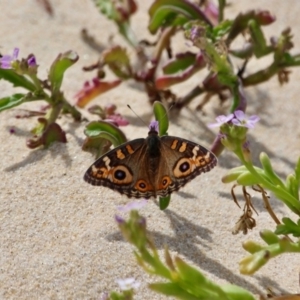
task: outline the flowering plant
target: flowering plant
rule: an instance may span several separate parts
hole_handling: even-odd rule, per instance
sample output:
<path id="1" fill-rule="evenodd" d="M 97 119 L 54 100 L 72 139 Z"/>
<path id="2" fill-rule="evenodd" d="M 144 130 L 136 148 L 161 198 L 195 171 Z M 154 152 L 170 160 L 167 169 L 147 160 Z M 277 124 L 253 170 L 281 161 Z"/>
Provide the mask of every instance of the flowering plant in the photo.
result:
<path id="1" fill-rule="evenodd" d="M 55 141 L 66 142 L 66 136 L 64 132 L 56 121 L 61 112 L 68 113 L 77 121 L 81 120 L 81 115 L 77 109 L 71 105 L 65 98 L 61 90 L 61 86 L 65 71 L 80 59 L 74 51 L 69 51 L 58 55 L 51 66 L 46 80 L 42 80 L 37 77 L 38 65 L 35 57 L 32 53 L 25 59 L 18 60 L 19 49 L 15 48 L 12 55 L 3 55 L 0 59 L 0 79 L 8 81 L 16 87 L 21 87 L 27 91 L 27 93 L 17 93 L 7 97 L 0 99 L 0 112 L 21 105 L 22 103 L 42 100 L 46 101 L 47 105 L 42 111 L 29 111 L 28 117 L 39 116 L 37 125 L 31 132 L 35 135 L 27 141 L 27 146 L 31 148 L 35 148 L 42 145 L 46 147 Z"/>
<path id="2" fill-rule="evenodd" d="M 254 165 L 251 155 L 251 146 L 247 138 L 248 131 L 260 120 L 258 116 L 246 117 L 247 100 L 244 93 L 244 88 L 261 83 L 277 75 L 280 84 L 288 83 L 289 73 L 287 68 L 300 66 L 299 54 L 291 54 L 292 44 L 291 29 L 285 29 L 277 36 L 272 37 L 268 43 L 265 38 L 263 30 L 264 26 L 272 24 L 276 19 L 267 11 L 249 11 L 239 14 L 231 20 L 224 20 L 226 0 L 219 0 L 219 8 L 210 1 L 202 1 L 199 6 L 187 0 L 155 0 L 149 8 L 150 19 L 148 28 L 151 34 L 158 34 L 154 43 L 147 40 L 138 41 L 130 25 L 130 19 L 137 10 L 137 6 L 134 0 L 115 1 L 105 0 L 95 1 L 101 12 L 113 21 L 135 54 L 138 63 L 134 64 L 126 48 L 119 45 L 113 45 L 101 53 L 99 61 L 85 70 L 97 70 L 97 74 L 76 95 L 78 108 L 83 108 L 93 99 L 101 94 L 119 86 L 124 80 L 134 80 L 143 84 L 150 103 L 153 104 L 155 117 L 159 122 L 159 135 L 167 134 L 169 120 L 166 116 L 166 110 L 160 102 L 171 103 L 178 110 L 190 103 L 196 96 L 203 95 L 203 101 L 196 106 L 199 110 L 212 96 L 217 95 L 222 102 L 229 98 L 231 106 L 228 116 L 219 116 L 216 123 L 210 125 L 211 128 L 221 128 L 210 150 L 218 156 L 226 149 L 234 153 L 240 161 L 241 166 L 231 169 L 221 180 L 225 183 L 234 183 L 232 190 L 234 201 L 238 204 L 234 189 L 238 187 L 242 188 L 245 201 L 244 212 L 233 230 L 235 234 L 241 232 L 246 233 L 257 225 L 254 216 L 255 209 L 247 189 L 251 188 L 261 194 L 267 210 L 277 226 L 275 231 L 261 230 L 261 237 L 265 244 L 249 241 L 245 242 L 242 247 L 251 254 L 240 261 L 240 271 L 244 274 L 254 274 L 273 257 L 289 252 L 300 253 L 300 206 L 299 201 L 300 159 L 296 164 L 294 172 L 284 180 L 276 173 L 267 154 L 261 152 L 260 157 L 261 166 Z M 0 78 L 26 90 L 26 93 L 19 93 L 0 99 L 0 111 L 10 109 L 27 102 L 42 100 L 47 101 L 47 107 L 41 111 L 35 112 L 31 111 L 28 116 L 38 116 L 38 125 L 33 129 L 34 137 L 28 141 L 28 147 L 48 146 L 55 141 L 66 142 L 65 133 L 56 121 L 60 113 L 69 113 L 78 122 L 81 117 L 79 111 L 66 100 L 61 89 L 62 81 L 65 73 L 79 58 L 75 52 L 69 51 L 58 55 L 50 67 L 47 79 L 40 79 L 37 72 L 38 66 L 36 57 L 31 53 L 27 58 L 18 59 L 19 49 L 15 48 L 12 55 L 3 55 L 0 59 Z M 165 295 L 177 297 L 181 299 L 255 299 L 251 293 L 237 286 L 229 284 L 220 286 L 207 279 L 200 271 L 184 262 L 178 255 L 174 259 L 166 248 L 165 255 L 165 263 L 161 260 L 154 244 L 146 233 L 146 220 L 133 210 L 128 221 L 118 217 L 116 219 L 120 229 L 126 239 L 136 247 L 135 255 L 139 264 L 149 273 L 161 277 L 165 281 L 151 284 L 150 288 Z M 116 146 L 126 141 L 126 137 L 119 127 L 128 123 L 115 109 L 113 105 L 105 108 L 98 106 L 90 107 L 89 111 L 99 116 L 101 120 L 89 123 L 85 129 L 86 139 L 83 145 L 84 150 L 92 148 L 97 150 L 97 156 L 108 150 L 111 145 Z M 269 202 L 268 192 L 271 192 L 297 216 L 297 220 L 285 217 L 280 221 L 276 216 Z M 170 88 L 205 69 L 206 73 L 191 90 L 181 95 L 176 95 Z M 133 279 L 129 278 L 118 282 L 123 292 L 104 295 L 113 299 L 132 299 L 134 289 L 139 287 Z M 248 60 L 261 58 L 272 53 L 272 61 L 265 68 L 246 73 Z M 190 44 L 188 51 L 173 54 L 172 38 L 181 32 Z M 242 48 L 234 49 L 233 41 L 246 32 L 247 36 Z M 242 67 L 236 72 L 233 66 L 232 58 L 240 58 L 243 62 Z M 107 68 L 117 77 L 111 81 L 107 81 L 105 72 Z M 170 199 L 161 199 L 159 208 L 164 209 L 168 206 Z M 91 41 L 87 31 L 83 31 L 86 39 Z M 163 53 L 167 54 L 168 60 L 163 62 Z"/>

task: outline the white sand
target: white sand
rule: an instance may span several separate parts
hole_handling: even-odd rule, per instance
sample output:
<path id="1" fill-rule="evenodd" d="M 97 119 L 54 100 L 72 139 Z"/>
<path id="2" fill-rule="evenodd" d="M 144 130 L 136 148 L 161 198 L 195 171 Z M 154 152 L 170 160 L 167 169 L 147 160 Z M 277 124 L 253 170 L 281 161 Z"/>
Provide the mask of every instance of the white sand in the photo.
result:
<path id="1" fill-rule="evenodd" d="M 146 274 L 136 265 L 131 246 L 123 241 L 114 221 L 117 206 L 127 203 L 128 199 L 106 188 L 93 187 L 81 180 L 85 171 L 93 161 L 92 155 L 81 150 L 84 124 L 73 123 L 69 117 L 63 117 L 58 121 L 67 133 L 68 144 L 55 144 L 47 150 L 30 150 L 24 145 L 36 120 L 16 119 L 17 110 L 1 113 L 0 122 L 1 181 L 0 188 L 0 299 L 99 299 L 102 292 L 117 289 L 116 278 L 134 277 L 142 283 L 135 299 L 165 299 L 148 291 L 147 284 L 156 280 Z M 247 239 L 259 240 L 259 231 L 266 228 L 273 230 L 275 225 L 265 211 L 259 195 L 254 196 L 253 202 L 259 214 L 256 228 L 246 236 L 242 235 L 232 236 L 231 229 L 242 212 L 233 202 L 230 195 L 231 185 L 224 185 L 219 181 L 229 168 L 238 165 L 238 160 L 225 151 L 220 158 L 218 167 L 209 173 L 201 176 L 189 183 L 181 192 L 174 194 L 169 209 L 162 213 L 152 200 L 141 212 L 147 218 L 149 229 L 161 254 L 166 243 L 173 255 L 178 255 L 197 266 L 211 279 L 219 283 L 230 282 L 241 286 L 256 294 L 265 292 L 267 287 L 283 293 L 298 292 L 299 255 L 285 255 L 273 260 L 251 277 L 239 275 L 238 261 L 246 255 L 240 244 Z M 67 98 L 74 102 L 74 95 L 86 79 L 91 78 L 93 74 L 83 74 L 81 68 L 96 61 L 99 55 L 80 39 L 80 30 L 84 27 L 105 45 L 110 35 L 117 32 L 115 26 L 98 13 L 90 0 L 52 0 L 56 15 L 51 19 L 35 1 L 13 0 L 2 3 L 0 15 L 1 53 L 10 53 L 14 47 L 19 47 L 21 57 L 34 53 L 40 66 L 40 75 L 45 77 L 51 63 L 58 53 L 73 49 L 80 55 L 80 61 L 66 72 L 63 89 Z M 293 69 L 290 84 L 280 87 L 276 77 L 258 87 L 246 89 L 249 105 L 248 113 L 258 113 L 262 120 L 250 136 L 254 159 L 257 164 L 260 151 L 266 151 L 273 160 L 275 168 L 283 177 L 291 172 L 299 154 L 300 120 L 299 116 L 300 70 Z M 119 111 L 130 119 L 132 124 L 123 129 L 129 139 L 146 136 L 148 129 L 125 107 L 128 103 L 147 123 L 151 117 L 151 108 L 143 91 L 132 87 L 128 82 L 121 87 L 98 98 L 93 102 L 101 104 L 116 103 Z M 300 5 L 298 0 L 282 1 L 281 0 L 233 1 L 227 15 L 233 17 L 239 11 L 259 7 L 269 9 L 277 16 L 277 22 L 265 29 L 269 37 L 290 25 L 293 29 L 295 48 L 300 53 Z M 205 108 L 205 116 L 184 108 L 179 118 L 171 120 L 169 134 L 188 138 L 207 146 L 214 140 L 214 133 L 205 128 L 205 124 L 212 122 L 217 114 L 226 113 L 229 102 L 222 109 L 216 99 Z M 141 11 L 134 17 L 133 24 L 139 37 L 143 38 L 148 18 L 147 9 L 151 1 L 140 1 Z M 271 196 L 272 205 L 279 217 L 286 215 L 286 208 Z M 174 90 L 182 94 L 195 85 L 198 79 L 194 76 L 186 85 L 177 86 Z M 12 90 L 11 86 L 0 81 L 1 90 L 0 97 L 9 95 Z M 250 71 L 265 65 L 271 60 L 261 59 L 250 64 Z M 11 127 L 15 128 L 15 135 L 8 132 Z M 179 45 L 179 49 L 186 50 L 186 45 Z M 196 106 L 197 99 L 192 103 L 191 108 Z M 117 36 L 115 42 L 123 41 Z"/>

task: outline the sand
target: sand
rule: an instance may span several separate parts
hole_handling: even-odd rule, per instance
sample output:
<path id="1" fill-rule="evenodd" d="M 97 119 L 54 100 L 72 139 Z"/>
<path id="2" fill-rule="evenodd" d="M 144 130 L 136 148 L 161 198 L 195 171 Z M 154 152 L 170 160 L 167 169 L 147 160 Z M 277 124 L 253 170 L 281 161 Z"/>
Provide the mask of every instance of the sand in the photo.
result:
<path id="1" fill-rule="evenodd" d="M 25 144 L 36 121 L 32 119 L 16 119 L 19 109 L 1 112 L 0 123 L 0 168 L 1 172 L 0 191 L 0 299 L 100 299 L 102 292 L 119 288 L 115 279 L 133 277 L 142 283 L 136 294 L 136 299 L 166 299 L 148 290 L 147 285 L 157 279 L 144 273 L 136 263 L 133 254 L 133 247 L 124 241 L 114 221 L 118 206 L 128 203 L 128 198 L 106 188 L 94 187 L 83 181 L 83 174 L 95 159 L 91 154 L 81 150 L 86 122 L 76 123 L 68 116 L 61 117 L 58 122 L 67 133 L 68 144 L 55 143 L 47 150 L 40 149 L 30 150 Z M 179 192 L 173 194 L 169 209 L 161 212 L 152 199 L 140 212 L 146 217 L 149 230 L 162 256 L 165 244 L 173 255 L 177 255 L 201 269 L 208 277 L 218 283 L 234 283 L 256 294 L 265 293 L 268 287 L 280 293 L 298 293 L 299 255 L 284 255 L 272 260 L 253 276 L 244 276 L 239 273 L 238 263 L 246 254 L 241 245 L 243 241 L 250 239 L 259 241 L 259 230 L 266 229 L 275 230 L 275 225 L 264 208 L 261 198 L 253 192 L 253 202 L 259 215 L 255 217 L 258 225 L 247 235 L 232 235 L 231 231 L 242 212 L 234 203 L 230 195 L 231 185 L 221 184 L 221 177 L 231 168 L 239 165 L 238 160 L 226 150 L 221 156 L 217 168 L 196 178 Z M 40 67 L 39 76 L 45 78 L 52 62 L 58 53 L 72 49 L 78 53 L 80 60 L 66 72 L 63 87 L 67 99 L 74 104 L 74 96 L 85 80 L 91 79 L 93 75 L 81 72 L 82 66 L 94 63 L 98 58 L 98 53 L 82 41 L 80 34 L 81 28 L 86 28 L 105 46 L 112 34 L 116 43 L 124 44 L 121 38 L 116 36 L 117 28 L 96 11 L 92 2 L 87 0 L 52 0 L 55 16 L 49 17 L 37 1 L 10 0 L 2 3 L 0 15 L 1 53 L 11 53 L 14 47 L 20 47 L 20 58 L 34 52 Z M 255 163 L 259 164 L 258 155 L 262 150 L 269 154 L 276 170 L 283 177 L 291 173 L 299 155 L 300 120 L 299 115 L 300 71 L 293 68 L 288 85 L 280 86 L 276 77 L 256 87 L 247 88 L 246 93 L 249 104 L 247 113 L 260 115 L 261 120 L 255 129 L 249 133 Z M 103 105 L 114 103 L 131 124 L 123 129 L 128 139 L 146 137 L 148 129 L 125 105 L 130 104 L 138 115 L 147 123 L 152 119 L 151 108 L 141 87 L 130 82 L 96 99 L 93 103 Z M 194 108 L 202 99 L 198 98 L 177 117 L 171 118 L 169 134 L 189 139 L 208 147 L 212 142 L 217 131 L 207 129 L 206 124 L 213 122 L 216 115 L 228 113 L 229 101 L 221 107 L 217 99 L 213 99 L 201 112 L 195 112 Z M 250 8 L 267 8 L 277 16 L 277 23 L 265 28 L 268 39 L 288 26 L 293 27 L 295 54 L 300 50 L 299 18 L 300 8 L 298 0 L 282 1 L 244 1 L 232 1 L 228 13 L 229 18 L 235 16 L 240 10 L 245 11 Z M 150 1 L 139 1 L 140 10 L 132 21 L 138 37 L 152 37 L 146 31 L 148 16 L 147 11 Z M 275 197 L 271 195 L 271 203 L 278 217 L 289 215 L 296 220 Z M 184 84 L 175 87 L 174 91 L 181 95 L 197 84 L 197 75 Z M 263 67 L 271 61 L 267 58 L 250 62 L 249 71 Z M 0 98 L 9 95 L 14 90 L 8 83 L 0 82 Z M 38 110 L 44 102 L 22 106 Z M 186 51 L 187 47 L 179 38 L 177 48 Z M 9 133 L 11 128 L 15 130 L 14 134 Z M 93 118 L 84 111 L 88 119 Z"/>

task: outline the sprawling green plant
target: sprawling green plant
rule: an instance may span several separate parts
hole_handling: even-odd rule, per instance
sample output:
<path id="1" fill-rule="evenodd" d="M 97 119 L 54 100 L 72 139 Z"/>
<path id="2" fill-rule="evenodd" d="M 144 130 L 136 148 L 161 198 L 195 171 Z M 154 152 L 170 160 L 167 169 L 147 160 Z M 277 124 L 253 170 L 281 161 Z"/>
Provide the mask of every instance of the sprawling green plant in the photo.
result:
<path id="1" fill-rule="evenodd" d="M 203 101 L 198 106 L 199 110 L 215 94 L 223 101 L 229 99 L 231 106 L 228 116 L 217 116 L 217 123 L 210 126 L 221 128 L 210 149 L 219 157 L 225 148 L 235 154 L 242 165 L 232 169 L 221 179 L 225 183 L 234 183 L 232 190 L 233 199 L 238 205 L 234 189 L 241 187 L 245 201 L 244 212 L 233 230 L 235 234 L 241 232 L 245 233 L 256 225 L 254 214 L 255 210 L 247 189 L 251 188 L 261 194 L 266 208 L 276 225 L 275 230 L 263 229 L 260 235 L 265 244 L 249 241 L 243 244 L 244 249 L 251 254 L 240 261 L 240 272 L 244 274 L 254 274 L 274 257 L 289 252 L 300 253 L 300 203 L 299 198 L 300 158 L 295 167 L 295 171 L 284 180 L 275 171 L 267 154 L 261 152 L 260 157 L 261 166 L 254 166 L 251 156 L 251 146 L 247 140 L 248 130 L 254 128 L 259 116 L 246 117 L 245 112 L 248 103 L 244 93 L 246 87 L 259 84 L 277 75 L 280 85 L 288 82 L 291 67 L 300 66 L 300 55 L 289 52 L 293 47 L 291 31 L 289 27 L 267 42 L 264 36 L 263 27 L 272 24 L 276 19 L 267 11 L 255 10 L 239 13 L 235 18 L 230 20 L 225 18 L 226 0 L 219 0 L 217 8 L 210 0 L 202 1 L 197 5 L 187 0 L 154 0 L 149 9 L 150 19 L 148 29 L 151 34 L 156 35 L 154 43 L 135 36 L 129 20 L 138 9 L 134 0 L 115 1 L 111 0 L 94 0 L 101 12 L 115 23 L 120 33 L 135 51 L 137 63 L 133 63 L 127 49 L 119 45 L 110 46 L 100 54 L 100 61 L 86 69 L 90 70 L 97 69 L 97 76 L 76 95 L 78 107 L 84 107 L 97 96 L 119 86 L 123 81 L 131 79 L 143 83 L 150 103 L 154 106 L 154 114 L 159 123 L 159 135 L 167 134 L 169 120 L 166 115 L 166 109 L 161 102 L 172 104 L 177 109 L 184 107 L 199 95 L 203 95 Z M 12 55 L 0 56 L 0 78 L 26 90 L 26 93 L 17 93 L 0 99 L 0 111 L 10 109 L 26 102 L 41 100 L 47 101 L 47 109 L 37 112 L 30 112 L 28 116 L 38 116 L 38 125 L 33 129 L 34 137 L 28 141 L 28 147 L 48 146 L 55 141 L 66 142 L 65 134 L 56 121 L 60 113 L 70 113 L 75 120 L 80 120 L 80 113 L 65 99 L 61 86 L 65 71 L 78 60 L 77 54 L 71 50 L 59 55 L 51 65 L 47 80 L 39 79 L 37 73 L 38 66 L 34 55 L 30 54 L 27 58 L 19 60 L 17 47 Z M 231 284 L 219 286 L 207 279 L 200 271 L 186 263 L 179 257 L 172 258 L 167 249 L 165 251 L 165 263 L 161 260 L 153 243 L 146 233 L 146 220 L 133 210 L 128 221 L 117 217 L 118 226 L 126 239 L 136 247 L 135 255 L 138 263 L 149 273 L 163 278 L 162 282 L 149 285 L 151 289 L 163 294 L 181 299 L 254 299 L 254 295 L 243 289 Z M 111 145 L 117 146 L 126 141 L 126 137 L 117 125 L 126 125 L 127 121 L 115 112 L 115 106 L 102 107 L 96 106 L 90 108 L 90 112 L 98 115 L 101 120 L 92 122 L 85 127 L 86 139 L 83 146 L 83 150 L 96 149 L 97 157 L 107 151 Z M 183 82 L 192 76 L 200 76 L 198 71 L 206 69 L 206 74 L 198 80 L 194 88 L 182 95 L 175 95 L 171 88 L 175 84 Z M 272 209 L 269 199 L 268 193 L 272 193 L 280 201 L 296 216 L 294 220 L 285 216 L 280 222 Z M 103 297 L 114 299 L 133 299 L 134 280 L 130 279 L 119 283 L 125 290 L 121 293 L 114 292 Z M 272 62 L 266 67 L 246 74 L 248 61 L 272 55 Z M 172 38 L 177 34 L 183 34 L 190 45 L 184 53 L 173 53 Z M 235 39 L 246 33 L 244 45 L 239 49 L 235 48 L 234 43 Z M 105 70 L 106 66 L 117 77 L 114 81 L 105 80 Z M 239 71 L 235 73 L 232 59 L 233 57 L 241 60 Z M 162 198 L 160 202 L 160 208 L 164 209 L 169 205 L 170 198 Z M 164 62 L 163 53 L 167 54 L 168 60 Z M 92 41 L 86 32 L 85 37 Z"/>
<path id="2" fill-rule="evenodd" d="M 77 109 L 71 105 L 65 98 L 61 88 L 62 83 L 65 71 L 80 59 L 74 51 L 69 51 L 58 55 L 52 64 L 49 70 L 48 77 L 46 80 L 39 79 L 37 74 L 38 68 L 35 56 L 31 54 L 26 58 L 18 60 L 19 49 L 15 48 L 12 55 L 5 55 L 0 58 L 0 79 L 5 80 L 11 83 L 16 87 L 20 87 L 27 91 L 24 93 L 17 93 L 0 99 L 0 112 L 21 105 L 22 103 L 43 100 L 48 104 L 42 111 L 28 111 L 26 116 L 31 117 L 38 116 L 38 123 L 32 131 L 34 136 L 27 141 L 27 146 L 31 148 L 35 148 L 42 145 L 46 147 L 55 141 L 66 142 L 66 136 L 64 132 L 56 121 L 60 113 L 70 113 L 76 122 L 81 119 L 81 115 Z"/>
<path id="3" fill-rule="evenodd" d="M 219 7 L 215 6 L 211 0 L 199 1 L 199 5 L 187 0 L 154 0 L 148 10 L 150 18 L 148 28 L 149 32 L 155 36 L 155 41 L 151 42 L 141 37 L 136 37 L 130 23 L 131 19 L 138 8 L 134 0 L 115 1 L 107 0 L 94 0 L 101 13 L 114 22 L 118 28 L 119 32 L 134 50 L 136 58 L 129 56 L 126 48 L 115 44 L 103 51 L 100 55 L 100 60 L 86 70 L 98 69 L 98 79 L 103 86 L 116 87 L 123 81 L 130 79 L 143 83 L 150 102 L 159 101 L 169 102 L 177 108 L 181 108 L 189 103 L 197 96 L 203 95 L 203 102 L 198 106 L 199 110 L 213 95 L 218 95 L 222 101 L 229 98 L 234 100 L 232 112 L 237 106 L 238 85 L 245 87 L 259 84 L 269 79 L 276 74 L 281 84 L 288 82 L 288 68 L 300 65 L 299 54 L 294 55 L 289 52 L 293 47 L 291 31 L 289 28 L 283 30 L 279 36 L 273 36 L 269 42 L 264 38 L 263 27 L 272 24 L 276 19 L 266 10 L 253 10 L 239 13 L 234 19 L 225 19 L 226 0 L 219 0 Z M 172 40 L 174 36 L 183 33 L 200 49 L 188 47 L 185 52 L 176 53 L 172 46 Z M 199 78 L 196 87 L 182 95 L 175 95 L 169 87 L 182 82 L 195 75 Z M 273 60 L 266 68 L 257 70 L 250 73 L 245 72 L 247 63 L 251 60 L 260 58 L 272 54 Z M 78 98 L 78 105 L 85 106 L 94 96 L 82 94 Z M 105 71 L 106 67 L 115 74 L 117 80 L 110 82 L 105 80 Z M 240 69 L 237 74 L 232 71 L 232 57 L 240 59 Z M 239 36 L 243 36 L 244 44 L 241 48 L 235 48 L 234 42 Z M 89 41 L 95 42 L 84 29 L 84 37 Z M 199 71 L 206 68 L 206 75 L 200 77 Z M 163 56 L 164 52 L 168 58 L 166 62 Z"/>

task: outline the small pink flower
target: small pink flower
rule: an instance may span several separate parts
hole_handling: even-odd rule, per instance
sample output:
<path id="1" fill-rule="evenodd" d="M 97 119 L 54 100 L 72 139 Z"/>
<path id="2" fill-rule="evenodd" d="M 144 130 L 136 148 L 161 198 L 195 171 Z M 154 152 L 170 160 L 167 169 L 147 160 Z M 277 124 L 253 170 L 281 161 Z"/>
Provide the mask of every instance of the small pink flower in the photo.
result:
<path id="1" fill-rule="evenodd" d="M 226 123 L 227 123 L 232 120 L 234 116 L 233 114 L 229 114 L 228 116 L 222 115 L 218 116 L 216 119 L 217 122 L 216 123 L 208 124 L 209 129 L 210 128 L 219 127 Z"/>
<path id="2" fill-rule="evenodd" d="M 131 277 L 131 278 L 122 279 L 118 279 L 116 280 L 121 290 L 125 290 L 136 289 L 140 286 L 140 282 L 136 281 L 135 280 L 135 279 Z"/>
<path id="3" fill-rule="evenodd" d="M 238 110 L 234 112 L 235 119 L 234 117 L 232 120 L 231 120 L 233 124 L 237 126 L 246 127 L 250 129 L 254 128 L 256 123 L 261 119 L 256 115 L 251 116 L 247 119 L 245 114 L 243 111 L 239 110 Z"/>
<path id="4" fill-rule="evenodd" d="M 19 53 L 19 48 L 14 48 L 13 54 L 11 55 L 3 55 L 0 59 L 0 65 L 2 69 L 11 69 L 12 65 L 13 62 L 16 61 Z"/>
<path id="5" fill-rule="evenodd" d="M 34 55 L 32 55 L 28 58 L 27 62 L 29 67 L 36 67 L 37 66 L 36 59 Z"/>

